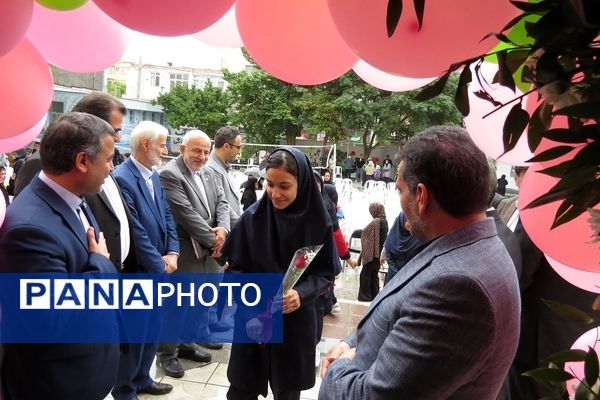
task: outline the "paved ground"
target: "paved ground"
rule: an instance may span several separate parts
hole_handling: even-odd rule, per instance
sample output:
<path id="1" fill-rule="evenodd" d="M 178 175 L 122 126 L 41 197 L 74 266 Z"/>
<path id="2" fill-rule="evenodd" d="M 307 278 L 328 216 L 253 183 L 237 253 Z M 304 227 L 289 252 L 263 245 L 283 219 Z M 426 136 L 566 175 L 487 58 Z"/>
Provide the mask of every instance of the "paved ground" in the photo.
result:
<path id="1" fill-rule="evenodd" d="M 143 400 L 189 400 L 196 399 L 209 400 L 224 399 L 229 385 L 226 374 L 231 345 L 226 343 L 222 350 L 207 350 L 213 354 L 213 362 L 206 364 L 201 364 L 185 360 L 180 361 L 186 371 L 184 377 L 180 379 L 165 377 L 160 369 L 151 371 L 155 374 L 157 380 L 174 385 L 174 389 L 169 395 L 161 396 L 142 395 L 138 397 Z M 333 345 L 353 331 L 368 307 L 368 303 L 355 301 L 357 295 L 359 272 L 347 267 L 337 280 L 335 292 L 341 309 L 339 313 L 326 316 L 324 320 L 323 339 L 316 348 L 322 357 Z M 302 400 L 313 400 L 317 399 L 320 383 L 318 366 L 315 370 L 317 378 L 316 386 L 310 390 L 303 391 L 301 396 Z M 266 399 L 274 399 L 270 392 Z"/>

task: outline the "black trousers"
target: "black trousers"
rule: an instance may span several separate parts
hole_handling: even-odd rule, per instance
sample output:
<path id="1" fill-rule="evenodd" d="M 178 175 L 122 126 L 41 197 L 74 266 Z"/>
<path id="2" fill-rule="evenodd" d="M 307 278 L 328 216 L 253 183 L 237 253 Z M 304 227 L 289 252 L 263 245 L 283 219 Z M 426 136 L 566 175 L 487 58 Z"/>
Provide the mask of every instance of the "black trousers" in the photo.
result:
<path id="1" fill-rule="evenodd" d="M 362 266 L 362 270 L 360 274 L 360 283 L 358 295 L 358 301 L 371 301 L 375 298 L 379 291 L 379 274 L 380 260 L 377 258 Z"/>

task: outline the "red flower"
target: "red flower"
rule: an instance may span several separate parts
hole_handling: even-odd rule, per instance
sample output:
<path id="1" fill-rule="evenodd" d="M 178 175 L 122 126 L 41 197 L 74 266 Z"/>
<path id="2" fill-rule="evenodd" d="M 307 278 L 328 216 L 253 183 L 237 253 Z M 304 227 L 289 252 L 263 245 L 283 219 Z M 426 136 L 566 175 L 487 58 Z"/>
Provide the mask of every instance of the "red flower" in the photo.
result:
<path id="1" fill-rule="evenodd" d="M 295 267 L 299 269 L 303 269 L 304 268 L 306 263 L 306 259 L 305 255 L 300 256 L 295 262 Z"/>
<path id="2" fill-rule="evenodd" d="M 356 152 L 354 150 L 350 152 L 350 154 L 352 157 L 356 156 Z"/>

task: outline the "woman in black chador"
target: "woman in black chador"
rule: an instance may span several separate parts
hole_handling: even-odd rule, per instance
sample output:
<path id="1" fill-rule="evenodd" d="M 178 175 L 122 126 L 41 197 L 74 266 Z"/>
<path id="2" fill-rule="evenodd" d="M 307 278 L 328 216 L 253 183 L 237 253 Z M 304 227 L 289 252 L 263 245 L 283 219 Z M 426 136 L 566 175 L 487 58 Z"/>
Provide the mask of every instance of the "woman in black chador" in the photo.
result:
<path id="1" fill-rule="evenodd" d="M 324 244 L 295 287 L 283 295 L 283 343 L 262 345 L 256 344 L 233 344 L 228 369 L 230 385 L 227 398 L 231 400 L 257 399 L 258 395 L 267 396 L 267 383 L 270 383 L 275 400 L 300 399 L 300 391 L 313 387 L 315 383 L 315 341 L 316 329 L 315 298 L 332 283 L 334 276 L 333 261 L 337 256 L 333 239 L 332 226 L 318 189 L 314 183 L 312 168 L 305 154 L 295 148 L 281 148 L 272 153 L 266 164 L 266 194 L 243 214 L 229 236 L 221 252 L 228 258 L 232 271 L 260 273 L 278 272 L 284 274 L 296 250 L 302 247 Z M 237 324 L 236 329 L 244 328 Z"/>

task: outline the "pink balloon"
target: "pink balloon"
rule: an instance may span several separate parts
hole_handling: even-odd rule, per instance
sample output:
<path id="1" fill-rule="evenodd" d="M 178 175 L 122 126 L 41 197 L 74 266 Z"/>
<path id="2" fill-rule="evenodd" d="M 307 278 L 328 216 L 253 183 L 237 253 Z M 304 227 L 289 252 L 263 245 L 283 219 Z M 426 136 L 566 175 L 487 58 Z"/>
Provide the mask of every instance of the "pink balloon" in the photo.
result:
<path id="1" fill-rule="evenodd" d="M 21 133 L 5 139 L 0 139 L 0 153 L 6 153 L 21 149 L 25 147 L 32 142 L 41 131 L 44 127 L 47 118 L 47 114 L 45 114 L 40 121 L 31 128 Z"/>
<path id="2" fill-rule="evenodd" d="M 415 90 L 424 86 L 433 81 L 436 77 L 419 79 L 415 78 L 409 78 L 387 73 L 376 68 L 370 65 L 363 60 L 359 60 L 357 64 L 353 68 L 354 72 L 365 82 L 377 88 L 384 90 L 398 92 Z"/>
<path id="3" fill-rule="evenodd" d="M 451 64 L 485 52 L 493 48 L 498 42 L 495 38 L 481 39 L 490 32 L 500 30 L 507 22 L 520 13 L 518 9 L 505 0 L 454 0 L 430 0 L 426 2 L 423 25 L 419 32 L 413 1 L 404 1 L 404 7 L 400 21 L 393 36 L 388 38 L 386 24 L 386 15 L 388 0 L 370 0 L 367 6 L 364 0 L 328 0 L 331 14 L 342 36 L 359 57 L 375 67 L 384 71 L 408 77 L 429 77 L 441 75 Z"/>
<path id="4" fill-rule="evenodd" d="M 596 272 L 589 272 L 569 267 L 557 261 L 546 255 L 546 258 L 553 269 L 565 280 L 575 286 L 593 293 L 600 293 L 600 273 Z"/>
<path id="5" fill-rule="evenodd" d="M 33 0 L 3 0 L 0 15 L 0 57 L 10 52 L 13 48 L 17 46 L 25 34 L 32 18 L 33 6 Z"/>
<path id="6" fill-rule="evenodd" d="M 269 73 L 282 80 L 300 85 L 315 85 L 335 79 L 350 70 L 358 60 L 357 56 L 352 52 L 341 37 L 334 25 L 324 0 L 239 0 L 236 4 L 236 15 L 240 34 L 248 52 L 259 65 Z"/>
<path id="7" fill-rule="evenodd" d="M 36 4 L 31 25 L 26 35 L 49 63 L 66 70 L 81 73 L 89 73 L 103 70 L 111 66 L 119 60 L 127 48 L 127 42 L 124 28 L 101 11 L 94 3 L 90 1 L 81 7 L 70 11 L 58 11 Z"/>
<path id="8" fill-rule="evenodd" d="M 239 48 L 244 46 L 238 30 L 235 13 L 235 4 L 222 18 L 207 28 L 191 36 L 207 44 L 218 47 L 235 48 Z"/>
<path id="9" fill-rule="evenodd" d="M 112 18 L 131 29 L 148 34 L 162 36 L 176 36 L 195 33 L 204 29 L 216 22 L 228 11 L 236 0 L 127 0 L 94 0 L 97 5 Z"/>
<path id="10" fill-rule="evenodd" d="M 30 42 L 24 38 L 18 46 L 10 52 L 0 58 L 0 110 L 4 110 L 0 114 L 0 139 L 5 139 L 24 132 L 36 124 L 47 112 L 51 103 L 53 94 L 53 82 L 50 70 L 46 62 Z"/>
<path id="11" fill-rule="evenodd" d="M 473 72 L 473 81 L 469 84 L 468 94 L 470 106 L 470 113 L 464 120 L 465 126 L 469 134 L 478 147 L 489 157 L 511 165 L 527 165 L 526 161 L 534 155 L 530 152 L 527 142 L 527 132 L 524 132 L 514 149 L 503 155 L 503 126 L 512 105 L 508 105 L 483 118 L 486 115 L 496 108 L 493 104 L 477 97 L 474 93 L 483 89 Z M 501 85 L 491 83 L 495 74 L 498 70 L 497 64 L 483 63 L 480 72 L 488 83 L 485 87 L 486 91 L 497 101 L 505 103 L 522 94 L 517 88 L 516 93 Z"/>
<path id="12" fill-rule="evenodd" d="M 597 353 L 600 352 L 600 328 L 593 328 L 585 333 L 576 340 L 571 349 L 578 350 L 582 350 L 587 352 L 592 347 Z M 578 379 L 572 379 L 566 382 L 567 390 L 570 396 L 569 398 L 573 398 L 577 387 L 581 380 L 585 379 L 584 368 L 584 362 L 567 362 L 564 369 L 576 377 Z"/>
<path id="13" fill-rule="evenodd" d="M 533 200 L 543 194 L 547 193 L 552 186 L 557 183 L 558 179 L 536 172 L 544 167 L 539 164 L 534 164 L 525 174 L 520 189 L 518 205 L 522 222 L 524 227 L 533 241 L 545 254 L 561 263 L 580 270 L 594 272 L 600 272 L 600 245 L 596 243 L 589 243 L 594 233 L 587 220 L 589 215 L 586 211 L 575 219 L 567 223 L 550 230 L 554 216 L 561 202 L 557 201 L 542 206 L 529 209 L 522 209 Z M 593 208 L 600 209 L 600 203 Z"/>

